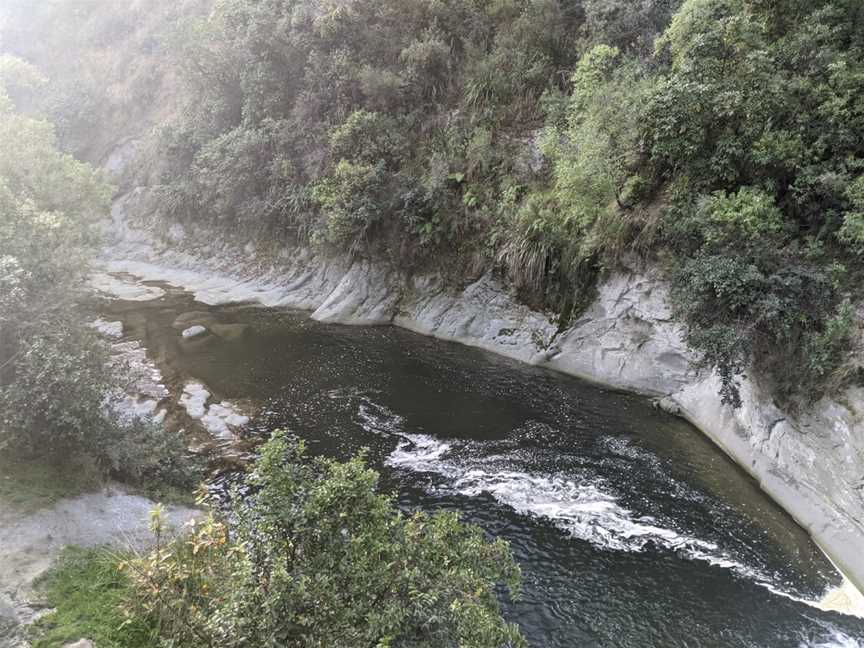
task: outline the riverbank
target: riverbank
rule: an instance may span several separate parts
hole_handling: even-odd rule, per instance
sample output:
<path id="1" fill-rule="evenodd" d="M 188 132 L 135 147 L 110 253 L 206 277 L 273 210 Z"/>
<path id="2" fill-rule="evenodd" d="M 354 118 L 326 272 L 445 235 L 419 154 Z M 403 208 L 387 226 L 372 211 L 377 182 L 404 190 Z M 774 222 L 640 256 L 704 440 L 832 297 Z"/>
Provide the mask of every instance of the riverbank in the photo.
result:
<path id="1" fill-rule="evenodd" d="M 146 498 L 131 494 L 118 484 L 109 484 L 94 491 L 61 499 L 52 505 L 36 510 L 23 509 L 0 499 L 0 635 L 0 648 L 14 648 L 28 645 L 18 631 L 46 612 L 40 597 L 33 589 L 33 582 L 49 568 L 65 546 L 94 547 L 106 545 L 126 549 L 145 546 L 149 540 L 148 515 L 156 503 Z M 198 514 L 196 510 L 169 505 L 165 511 L 172 527 L 179 528 Z"/>
<path id="2" fill-rule="evenodd" d="M 255 302 L 268 306 L 306 309 L 315 320 L 339 324 L 394 325 L 430 336 L 469 345 L 619 389 L 656 397 L 664 408 L 691 421 L 759 482 L 762 488 L 803 526 L 858 588 L 864 587 L 864 557 L 857 548 L 864 542 L 864 425 L 864 390 L 853 388 L 833 399 L 823 399 L 808 412 L 795 416 L 776 407 L 767 391 L 752 377 L 742 383 L 742 405 L 737 411 L 720 403 L 718 380 L 712 373 L 693 369 L 695 358 L 685 344 L 680 325 L 674 321 L 667 300 L 668 286 L 660 273 L 650 268 L 622 269 L 601 281 L 595 301 L 562 332 L 550 318 L 517 302 L 493 276 L 483 276 L 467 286 L 453 288 L 439 275 L 408 275 L 380 262 L 325 256 L 308 249 L 280 249 L 271 245 L 234 241 L 206 232 L 191 232 L 176 224 L 140 224 L 135 215 L 145 213 L 146 191 L 138 188 L 114 202 L 112 240 L 101 263 L 108 272 L 132 274 L 142 279 L 163 281 L 193 292 L 197 300 L 207 304 Z"/>

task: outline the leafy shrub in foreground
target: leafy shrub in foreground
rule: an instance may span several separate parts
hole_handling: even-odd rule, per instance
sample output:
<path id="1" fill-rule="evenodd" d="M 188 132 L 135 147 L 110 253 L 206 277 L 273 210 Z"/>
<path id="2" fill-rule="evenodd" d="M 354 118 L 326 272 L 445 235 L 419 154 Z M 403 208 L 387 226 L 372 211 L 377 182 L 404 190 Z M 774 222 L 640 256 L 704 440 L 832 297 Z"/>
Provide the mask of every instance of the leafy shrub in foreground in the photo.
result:
<path id="1" fill-rule="evenodd" d="M 520 573 L 504 541 L 487 541 L 478 528 L 461 523 L 455 513 L 405 515 L 396 509 L 392 498 L 377 493 L 378 476 L 359 457 L 345 463 L 304 457 L 303 448 L 278 431 L 266 445 L 248 481 L 252 495 L 236 499 L 232 513 L 224 518 L 213 513 L 187 536 L 165 543 L 158 511 L 153 521 L 158 543 L 153 552 L 123 564 L 137 591 L 129 603 L 130 619 L 147 619 L 159 627 L 163 645 L 179 648 L 215 645 L 230 647 L 268 646 L 353 648 L 357 646 L 435 648 L 452 645 L 503 648 L 526 645 L 518 630 L 500 617 L 496 583 L 506 583 L 511 593 L 517 592 Z"/>

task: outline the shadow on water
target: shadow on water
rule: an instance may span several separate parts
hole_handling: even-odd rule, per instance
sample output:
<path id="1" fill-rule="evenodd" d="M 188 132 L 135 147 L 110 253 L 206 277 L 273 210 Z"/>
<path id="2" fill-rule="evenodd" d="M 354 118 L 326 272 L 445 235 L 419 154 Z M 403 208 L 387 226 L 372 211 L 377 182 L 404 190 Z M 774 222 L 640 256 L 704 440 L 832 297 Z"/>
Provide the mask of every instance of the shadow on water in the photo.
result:
<path id="1" fill-rule="evenodd" d="M 123 320 L 128 335 L 143 341 L 171 385 L 193 378 L 206 384 L 216 397 L 253 403 L 258 412 L 249 425 L 250 434 L 263 436 L 276 427 L 286 427 L 306 439 L 312 452 L 344 458 L 364 447 L 404 508 L 451 509 L 510 542 L 525 575 L 522 599 L 506 604 L 507 616 L 520 623 L 533 646 L 558 647 L 860 646 L 855 637 L 864 637 L 864 620 L 816 609 L 794 599 L 816 600 L 840 579 L 805 532 L 759 490 L 758 485 L 690 425 L 654 409 L 645 399 L 614 392 L 468 348 L 419 336 L 394 328 L 341 327 L 316 323 L 304 313 L 242 305 L 207 307 L 182 291 L 166 287 L 167 295 L 151 302 L 110 302 L 99 305 L 106 316 Z M 174 320 L 190 311 L 214 325 L 248 325 L 242 336 L 183 341 Z"/>

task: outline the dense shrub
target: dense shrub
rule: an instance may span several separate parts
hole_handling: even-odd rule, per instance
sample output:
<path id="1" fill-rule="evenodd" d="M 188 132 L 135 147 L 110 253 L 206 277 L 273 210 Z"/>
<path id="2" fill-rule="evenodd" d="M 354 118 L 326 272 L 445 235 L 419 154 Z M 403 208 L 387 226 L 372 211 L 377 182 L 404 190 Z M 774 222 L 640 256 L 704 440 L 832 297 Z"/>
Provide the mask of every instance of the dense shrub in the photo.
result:
<path id="1" fill-rule="evenodd" d="M 105 442 L 106 423 L 102 406 L 106 390 L 104 369 L 108 359 L 91 333 L 85 331 L 74 309 L 75 295 L 85 276 L 87 255 L 93 251 L 96 240 L 93 228 L 95 215 L 106 213 L 109 190 L 91 168 L 58 151 L 51 125 L 16 112 L 8 95 L 0 94 L 0 252 L 4 274 L 0 283 L 0 414 L 0 443 L 6 446 L 59 453 L 80 445 L 97 448 Z M 7 59 L 6 70 L 25 67 L 20 61 L 16 67 Z"/>
<path id="2" fill-rule="evenodd" d="M 158 543 L 154 551 L 122 565 L 136 589 L 127 609 L 138 625 L 157 627 L 165 647 L 223 646 L 400 646 L 432 647 L 455 645 L 500 648 L 526 645 L 517 628 L 501 619 L 496 583 L 506 583 L 511 593 L 518 591 L 519 571 L 504 541 L 487 541 L 478 528 L 461 523 L 454 513 L 404 515 L 395 508 L 392 499 L 377 492 L 378 475 L 357 458 L 345 463 L 304 457 L 303 448 L 278 431 L 262 450 L 253 473 L 248 478 L 249 495 L 235 500 L 236 505 L 227 517 L 214 513 L 193 529 L 191 536 L 166 542 L 158 511 L 153 521 Z"/>
<path id="3" fill-rule="evenodd" d="M 737 405 L 739 396 L 736 377 L 752 367 L 773 377 L 780 394 L 795 402 L 817 398 L 846 375 L 853 325 L 844 296 L 857 290 L 854 280 L 861 244 L 860 170 L 864 162 L 864 138 L 849 127 L 861 123 L 860 105 L 850 98 L 864 90 L 864 54 L 859 45 L 864 23 L 861 5 L 849 2 L 765 3 L 740 0 L 686 0 L 656 44 L 653 60 L 626 59 L 616 50 L 602 45 L 585 54 L 577 67 L 564 128 L 560 109 L 549 116 L 557 134 L 552 143 L 556 199 L 562 202 L 563 222 L 576 218 L 583 229 L 574 231 L 582 250 L 594 251 L 601 259 L 616 258 L 623 244 L 650 242 L 649 251 L 672 262 L 675 309 L 689 327 L 688 340 L 721 375 L 723 400 Z M 593 104 L 592 94 L 604 99 Z"/>

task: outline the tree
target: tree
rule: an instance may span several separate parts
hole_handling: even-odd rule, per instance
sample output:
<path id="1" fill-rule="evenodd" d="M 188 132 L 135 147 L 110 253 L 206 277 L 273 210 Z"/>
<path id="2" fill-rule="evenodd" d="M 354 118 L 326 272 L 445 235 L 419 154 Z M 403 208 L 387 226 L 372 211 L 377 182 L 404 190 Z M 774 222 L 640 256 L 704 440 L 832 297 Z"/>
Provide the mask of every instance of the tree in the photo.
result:
<path id="1" fill-rule="evenodd" d="M 93 169 L 58 150 L 52 126 L 47 122 L 17 113 L 8 94 L 0 88 L 0 263 L 3 269 L 0 287 L 0 444 L 24 451 L 61 452 L 89 445 L 96 449 L 106 440 L 102 435 L 112 426 L 102 410 L 107 387 L 105 367 L 108 357 L 93 335 L 83 325 L 74 309 L 87 269 L 87 256 L 95 249 L 95 219 L 107 213 L 110 188 Z M 15 71 L 15 79 L 39 80 L 39 74 L 24 62 L 6 57 L 1 67 L 4 72 Z"/>
<path id="2" fill-rule="evenodd" d="M 48 461 L 83 459 L 103 471 L 140 483 L 150 480 L 188 486 L 192 475 L 180 466 L 184 450 L 182 438 L 140 421 L 119 422 L 106 403 L 121 382 L 109 366 L 108 348 L 87 325 L 78 305 L 85 293 L 85 280 L 90 270 L 89 261 L 99 245 L 98 222 L 107 217 L 112 189 L 96 169 L 59 150 L 51 123 L 17 112 L 5 88 L 14 81 L 17 92 L 40 87 L 41 77 L 30 65 L 6 56 L 0 59 L 0 453 Z"/>

